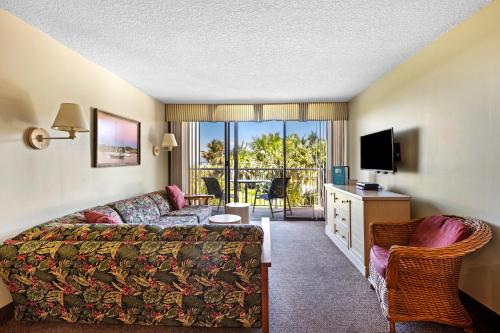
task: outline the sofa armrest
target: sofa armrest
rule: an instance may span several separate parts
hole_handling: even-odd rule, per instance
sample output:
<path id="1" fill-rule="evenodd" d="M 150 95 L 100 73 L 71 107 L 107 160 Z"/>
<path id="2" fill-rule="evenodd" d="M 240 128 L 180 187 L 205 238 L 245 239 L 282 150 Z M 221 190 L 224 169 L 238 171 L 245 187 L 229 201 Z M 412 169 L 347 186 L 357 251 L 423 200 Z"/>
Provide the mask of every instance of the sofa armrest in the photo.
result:
<path id="1" fill-rule="evenodd" d="M 214 196 L 212 195 L 198 194 L 195 194 L 191 195 L 185 195 L 184 197 L 188 204 L 189 205 L 208 205 L 208 202 L 209 200 L 214 198 Z"/>
<path id="2" fill-rule="evenodd" d="M 387 287 L 410 288 L 414 285 L 417 287 L 423 285 L 431 286 L 435 284 L 438 289 L 443 281 L 454 282 L 455 278 L 458 283 L 458 276 L 455 276 L 460 269 L 462 258 L 465 254 L 461 249 L 460 243 L 457 243 L 451 246 L 442 248 L 430 248 L 403 246 L 396 245 L 391 247 L 389 251 L 389 256 L 386 274 L 386 279 Z"/>
<path id="3" fill-rule="evenodd" d="M 376 245 L 388 248 L 394 245 L 407 245 L 411 235 L 423 219 L 415 219 L 408 221 L 401 222 L 379 223 L 375 222 L 370 224 L 370 232 L 371 246 Z"/>

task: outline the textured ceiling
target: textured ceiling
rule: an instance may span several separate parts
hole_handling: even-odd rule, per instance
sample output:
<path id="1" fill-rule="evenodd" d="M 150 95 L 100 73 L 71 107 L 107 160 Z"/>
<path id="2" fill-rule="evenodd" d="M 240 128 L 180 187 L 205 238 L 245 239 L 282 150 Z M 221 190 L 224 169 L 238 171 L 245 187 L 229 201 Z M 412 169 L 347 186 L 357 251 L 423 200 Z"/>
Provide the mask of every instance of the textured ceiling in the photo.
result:
<path id="1" fill-rule="evenodd" d="M 365 89 L 374 81 L 429 43 L 488 3 L 488 0 L 316 0 L 297 1 L 181 0 L 104 1 L 99 0 L 0 0 L 0 6 L 91 60 L 101 65 L 152 96 L 167 103 L 188 103 L 205 102 L 214 103 L 312 101 L 347 101 Z"/>

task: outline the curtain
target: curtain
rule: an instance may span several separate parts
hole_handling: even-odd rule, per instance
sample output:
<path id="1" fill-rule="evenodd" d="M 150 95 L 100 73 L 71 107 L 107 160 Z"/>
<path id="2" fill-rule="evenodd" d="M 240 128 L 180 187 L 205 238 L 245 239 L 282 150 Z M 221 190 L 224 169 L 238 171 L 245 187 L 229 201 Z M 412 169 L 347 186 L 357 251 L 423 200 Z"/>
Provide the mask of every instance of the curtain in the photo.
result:
<path id="1" fill-rule="evenodd" d="M 327 182 L 332 182 L 331 176 L 331 172 L 332 166 L 343 166 L 347 165 L 348 161 L 347 150 L 347 131 L 348 125 L 346 120 L 336 120 L 331 122 L 328 133 L 328 159 L 327 157 L 328 164 L 327 177 Z"/>
<path id="2" fill-rule="evenodd" d="M 171 177 L 170 182 L 172 184 L 176 184 L 183 192 L 188 193 L 190 192 L 189 185 L 189 175 L 187 171 L 189 167 L 189 160 L 191 147 L 189 135 L 189 128 L 191 123 L 185 122 L 171 122 L 171 130 L 175 137 L 178 144 L 171 152 L 169 164 Z"/>
<path id="3" fill-rule="evenodd" d="M 292 120 L 304 121 L 311 120 L 323 120 L 327 121 L 348 120 L 347 103 L 333 102 L 319 102 L 317 103 L 294 103 L 272 104 L 166 104 L 165 117 L 166 121 L 175 122 L 208 121 L 208 122 L 223 121 L 249 121 Z"/>
<path id="4" fill-rule="evenodd" d="M 257 106 L 246 104 L 226 104 L 224 105 L 216 105 L 213 109 L 212 117 L 212 121 L 216 122 L 221 121 L 251 121 L 260 120 L 260 114 L 259 107 Z"/>
<path id="5" fill-rule="evenodd" d="M 262 120 L 267 121 L 276 120 L 280 121 L 287 120 L 300 120 L 299 104 L 289 103 L 291 104 L 268 104 L 262 106 Z"/>
<path id="6" fill-rule="evenodd" d="M 310 103 L 305 105 L 304 116 L 304 120 L 324 120 L 339 121 L 348 119 L 348 112 L 347 103 L 337 103 Z"/>

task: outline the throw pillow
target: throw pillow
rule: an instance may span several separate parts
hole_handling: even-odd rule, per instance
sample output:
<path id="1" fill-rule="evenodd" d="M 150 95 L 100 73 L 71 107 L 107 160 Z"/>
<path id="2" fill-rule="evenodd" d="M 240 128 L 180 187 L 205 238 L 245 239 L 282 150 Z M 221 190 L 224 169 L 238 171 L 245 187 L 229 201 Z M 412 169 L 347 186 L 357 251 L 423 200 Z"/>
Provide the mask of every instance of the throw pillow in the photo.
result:
<path id="1" fill-rule="evenodd" d="M 466 225 L 458 218 L 439 215 L 437 216 L 431 216 L 422 221 L 411 236 L 408 245 L 416 247 L 439 248 L 448 246 L 465 239 L 469 236 L 469 231 Z"/>
<path id="2" fill-rule="evenodd" d="M 117 220 L 116 219 L 112 217 L 98 212 L 92 211 L 86 210 L 88 211 L 84 211 L 84 216 L 88 223 L 97 224 L 122 224 L 122 222 Z"/>
<path id="3" fill-rule="evenodd" d="M 176 185 L 169 185 L 171 186 L 166 186 L 166 190 L 170 201 L 176 210 L 183 209 L 186 205 L 184 194 Z"/>

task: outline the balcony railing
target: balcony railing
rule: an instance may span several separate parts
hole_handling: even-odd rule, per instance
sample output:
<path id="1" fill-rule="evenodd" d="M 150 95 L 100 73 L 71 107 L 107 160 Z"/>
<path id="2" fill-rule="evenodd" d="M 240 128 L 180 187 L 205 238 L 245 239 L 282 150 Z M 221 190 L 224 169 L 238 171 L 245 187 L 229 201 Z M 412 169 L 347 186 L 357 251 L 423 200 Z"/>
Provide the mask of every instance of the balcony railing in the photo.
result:
<path id="1" fill-rule="evenodd" d="M 287 193 L 292 207 L 307 207 L 322 206 L 322 190 L 325 177 L 325 170 L 322 168 L 286 168 L 286 176 L 290 178 L 287 188 Z M 267 206 L 270 204 L 265 200 L 258 198 L 259 195 L 266 193 L 272 179 L 276 177 L 281 177 L 283 173 L 283 168 L 242 168 L 238 169 L 238 175 L 237 179 L 256 180 L 256 183 L 247 183 L 239 182 L 235 185 L 234 178 L 235 169 L 231 169 L 230 180 L 230 185 L 231 201 L 234 201 L 235 186 L 237 187 L 237 196 L 239 202 L 247 202 L 253 205 L 255 200 L 256 206 Z M 222 189 L 225 189 L 224 168 L 199 167 L 190 169 L 190 187 L 191 193 L 208 193 L 202 177 L 214 177 L 218 179 Z M 279 199 L 272 204 L 279 206 L 283 205 L 283 201 Z M 217 205 L 218 200 L 212 200 L 211 204 Z"/>

